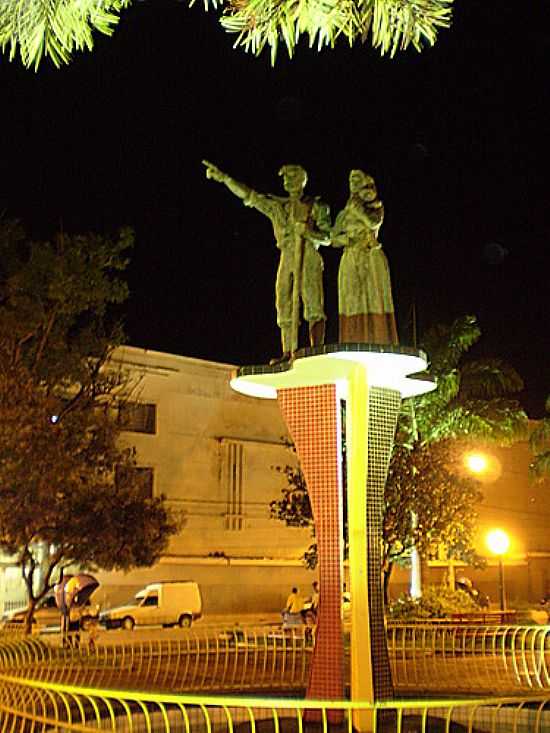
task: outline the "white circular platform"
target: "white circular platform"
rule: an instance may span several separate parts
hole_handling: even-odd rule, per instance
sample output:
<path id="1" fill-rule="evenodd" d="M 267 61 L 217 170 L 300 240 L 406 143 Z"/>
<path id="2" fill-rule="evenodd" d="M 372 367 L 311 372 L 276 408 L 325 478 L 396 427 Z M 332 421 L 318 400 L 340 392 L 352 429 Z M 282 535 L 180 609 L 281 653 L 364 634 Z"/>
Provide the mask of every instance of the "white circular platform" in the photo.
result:
<path id="1" fill-rule="evenodd" d="M 427 355 L 420 350 L 407 347 L 366 344 L 332 344 L 298 351 L 293 361 L 279 364 L 246 367 L 240 368 L 230 382 L 232 388 L 242 394 L 259 398 L 276 399 L 278 389 L 345 382 L 348 376 L 357 365 L 361 365 L 365 368 L 369 387 L 380 387 L 400 391 L 402 398 L 424 394 L 435 389 L 435 382 L 426 374 L 418 375 L 427 368 Z"/>

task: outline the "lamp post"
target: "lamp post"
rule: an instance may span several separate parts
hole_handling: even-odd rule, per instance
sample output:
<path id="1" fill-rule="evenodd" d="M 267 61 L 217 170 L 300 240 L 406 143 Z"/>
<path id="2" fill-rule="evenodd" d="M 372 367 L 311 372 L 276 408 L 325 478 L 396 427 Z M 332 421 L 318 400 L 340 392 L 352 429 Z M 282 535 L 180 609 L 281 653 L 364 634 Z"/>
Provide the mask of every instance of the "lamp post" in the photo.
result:
<path id="1" fill-rule="evenodd" d="M 489 550 L 498 557 L 499 567 L 499 583 L 500 605 L 501 612 L 506 611 L 506 608 L 503 562 L 503 556 L 508 550 L 510 543 L 508 535 L 501 529 L 494 529 L 489 532 L 486 539 Z"/>
<path id="2" fill-rule="evenodd" d="M 490 465 L 489 460 L 486 454 L 481 452 L 473 452 L 471 451 L 464 454 L 463 459 L 463 466 L 467 473 L 474 475 L 478 480 L 486 473 Z M 447 562 L 447 580 L 448 586 L 453 592 L 456 588 L 455 562 L 452 557 L 448 557 Z"/>

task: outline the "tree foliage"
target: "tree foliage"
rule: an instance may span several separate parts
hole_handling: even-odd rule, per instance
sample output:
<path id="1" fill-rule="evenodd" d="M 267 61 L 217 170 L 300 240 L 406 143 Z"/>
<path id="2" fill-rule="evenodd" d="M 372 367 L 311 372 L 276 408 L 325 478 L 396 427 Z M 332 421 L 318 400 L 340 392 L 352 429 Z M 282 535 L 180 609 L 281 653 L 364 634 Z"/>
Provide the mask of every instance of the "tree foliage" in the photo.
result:
<path id="1" fill-rule="evenodd" d="M 11 61 L 18 53 L 24 66 L 38 68 L 43 57 L 49 57 L 57 67 L 70 62 L 73 52 L 93 49 L 93 32 L 97 31 L 110 36 L 119 20 L 120 10 L 130 5 L 130 0 L 27 0 L 23 3 L 19 0 L 2 0 L 0 7 L 0 45 L 2 50 L 9 49 L 9 57 Z"/>
<path id="2" fill-rule="evenodd" d="M 428 354 L 430 361 L 429 373 L 435 378 L 437 387 L 434 391 L 404 402 L 402 414 L 399 422 L 397 442 L 404 445 L 434 443 L 447 440 L 486 442 L 502 445 L 508 445 L 527 436 L 527 417 L 517 400 L 510 396 L 523 389 L 522 379 L 512 367 L 499 359 L 463 361 L 463 357 L 482 335 L 475 316 L 466 316 L 455 320 L 451 325 L 439 325 L 428 331 L 422 341 L 421 346 Z"/>
<path id="3" fill-rule="evenodd" d="M 315 529 L 311 505 L 304 477 L 299 466 L 288 465 L 276 469 L 285 474 L 287 484 L 281 491 L 281 498 L 274 500 L 270 503 L 270 517 L 282 521 L 289 527 L 309 528 L 313 539 L 315 535 Z M 317 543 L 312 543 L 304 554 L 303 561 L 307 568 L 314 569 L 317 564 Z M 288 448 L 294 451 L 294 446 L 289 444 Z"/>
<path id="4" fill-rule="evenodd" d="M 482 335 L 475 316 L 465 316 L 448 325 L 437 325 L 426 333 L 421 344 L 430 357 L 429 371 L 436 383 L 436 389 L 430 393 L 404 401 L 397 429 L 396 442 L 386 488 L 385 504 L 387 517 L 393 517 L 392 532 L 384 535 L 385 583 L 387 589 L 393 562 L 406 559 L 414 546 L 424 558 L 435 544 L 446 546 L 447 557 L 477 565 L 482 564 L 473 547 L 476 519 L 475 505 L 482 497 L 474 481 L 465 475 L 460 458 L 472 445 L 488 444 L 509 445 L 527 436 L 527 416 L 518 401 L 511 396 L 523 389 L 522 379 L 511 366 L 499 359 L 463 361 L 465 356 Z"/>
<path id="5" fill-rule="evenodd" d="M 533 456 L 533 460 L 530 466 L 530 476 L 537 481 L 542 481 L 550 477 L 550 395 L 546 401 L 545 408 L 549 415 L 542 419 L 530 435 L 530 445 Z"/>
<path id="6" fill-rule="evenodd" d="M 393 562 L 409 555 L 414 547 L 423 558 L 434 553 L 441 545 L 445 546 L 448 557 L 464 560 L 473 558 L 473 545 L 477 515 L 475 507 L 483 500 L 478 481 L 464 474 L 462 467 L 462 449 L 455 443 L 447 441 L 433 444 L 415 445 L 410 449 L 397 445 L 394 450 L 385 489 L 384 540 L 384 565 L 389 567 Z"/>
<path id="7" fill-rule="evenodd" d="M 431 618 L 441 619 L 446 618 L 455 613 L 466 613 L 479 611 L 479 607 L 468 593 L 460 589 L 451 589 L 446 586 L 432 586 L 427 587 L 420 598 L 413 599 L 409 596 L 403 595 L 388 604 L 387 608 L 388 618 L 393 621 L 404 622 Z"/>
<path id="8" fill-rule="evenodd" d="M 123 336 L 120 325 L 109 317 L 109 307 L 124 301 L 128 289 L 118 276 L 127 264 L 126 252 L 132 243 L 132 233 L 124 229 L 116 239 L 106 239 L 97 235 L 59 235 L 51 242 L 31 242 L 15 222 L 0 221 L 0 549 L 18 558 L 29 597 L 29 613 L 52 586 L 62 568 L 75 563 L 89 568 L 120 569 L 153 564 L 178 526 L 164 505 L 164 500 L 146 495 L 144 482 L 136 471 L 136 454 L 132 448 L 121 446 L 116 407 L 132 387 L 127 375 L 110 365 L 110 355 Z"/>
<path id="9" fill-rule="evenodd" d="M 368 39 L 374 48 L 393 57 L 398 50 L 403 50 L 411 46 L 420 52 L 425 45 L 434 45 L 439 29 L 450 26 L 452 0 L 413 0 L 405 3 L 398 0 L 311 0 L 297 3 L 293 0 L 228 0 L 221 22 L 226 31 L 238 34 L 235 44 L 258 56 L 266 46 L 270 47 L 272 64 L 275 60 L 279 44 L 284 44 L 291 58 L 301 37 L 306 35 L 310 47 L 333 47 L 339 38 L 345 39 L 350 46 L 358 42 L 365 43 Z"/>
<path id="10" fill-rule="evenodd" d="M 235 44 L 259 56 L 266 46 L 270 47 L 272 62 L 276 59 L 278 44 L 283 43 L 291 57 L 301 36 L 307 36 L 310 47 L 332 47 L 341 36 L 350 44 L 370 40 L 372 46 L 393 57 L 397 51 L 412 46 L 418 51 L 435 43 L 439 29 L 450 26 L 452 0 L 310 0 L 299 2 L 292 0 L 227 0 L 220 22 L 227 31 L 238 35 Z M 131 4 L 130 0 L 3 0 L 0 4 L 0 48 L 8 50 L 10 61 L 18 54 L 24 66 L 38 68 L 43 57 L 49 57 L 57 67 L 70 62 L 73 52 L 93 48 L 93 32 L 111 35 L 119 19 L 120 12 Z M 204 0 L 205 9 L 223 4 L 223 0 Z"/>
<path id="11" fill-rule="evenodd" d="M 500 360 L 463 361 L 463 357 L 482 335 L 474 316 L 466 316 L 449 325 L 439 325 L 427 333 L 422 345 L 430 357 L 430 372 L 437 384 L 436 391 L 403 402 L 384 497 L 385 505 L 383 529 L 385 585 L 386 589 L 394 562 L 408 559 L 413 546 L 425 557 L 437 546 L 445 546 L 448 557 L 476 564 L 482 562 L 473 549 L 476 519 L 475 507 L 482 499 L 479 483 L 464 473 L 461 457 L 470 445 L 486 442 L 508 445 L 526 436 L 528 418 L 519 403 L 509 396 L 523 388 L 522 380 L 514 369 Z M 271 515 L 293 526 L 310 526 L 314 532 L 311 508 L 300 473 L 292 469 L 286 471 L 288 484 L 282 491 L 282 498 L 271 504 Z M 316 564 L 315 545 L 311 545 L 304 558 L 310 568 Z"/>

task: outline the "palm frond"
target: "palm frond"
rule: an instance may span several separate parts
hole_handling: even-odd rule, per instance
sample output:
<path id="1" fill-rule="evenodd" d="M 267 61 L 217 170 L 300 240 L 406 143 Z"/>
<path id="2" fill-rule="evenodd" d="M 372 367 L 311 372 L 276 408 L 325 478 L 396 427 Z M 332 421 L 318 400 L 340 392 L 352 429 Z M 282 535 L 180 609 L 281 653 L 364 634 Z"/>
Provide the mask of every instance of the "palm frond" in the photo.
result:
<path id="1" fill-rule="evenodd" d="M 550 449 L 550 418 L 546 418 L 538 422 L 537 426 L 530 435 L 530 446 L 532 451 L 536 454 L 544 452 L 546 450 Z"/>
<path id="2" fill-rule="evenodd" d="M 422 339 L 421 347 L 428 353 L 430 359 L 430 372 L 435 375 L 443 374 L 457 367 L 462 356 L 481 337 L 481 331 L 475 316 L 468 315 L 457 319 L 450 325 L 437 325 L 428 330 Z"/>
<path id="3" fill-rule="evenodd" d="M 466 439 L 474 436 L 478 440 L 504 445 L 510 445 L 527 437 L 528 425 L 527 415 L 516 401 L 500 398 L 489 400 L 470 400 L 443 408 L 433 421 L 431 426 L 427 425 L 423 437 L 430 442 L 436 442 L 442 440 Z"/>
<path id="4" fill-rule="evenodd" d="M 132 0 L 2 0 L 0 7 L 0 46 L 3 51 L 9 49 L 10 61 L 19 53 L 22 63 L 28 68 L 33 67 L 37 69 L 42 59 L 47 56 L 58 67 L 69 62 L 74 51 L 92 49 L 94 30 L 110 36 L 118 22 L 120 10 L 128 6 Z"/>
<path id="5" fill-rule="evenodd" d="M 550 416 L 538 421 L 536 428 L 532 432 L 529 438 L 530 446 L 534 458 L 529 468 L 530 477 L 536 481 L 541 481 L 550 477 Z M 550 412 L 550 395 L 546 401 L 545 405 L 547 412 Z"/>
<path id="6" fill-rule="evenodd" d="M 442 441 L 472 439 L 502 445 L 511 445 L 517 441 L 525 439 L 528 433 L 528 417 L 517 401 L 501 398 L 489 400 L 470 400 L 462 402 L 456 400 L 448 404 L 430 405 L 428 409 L 417 407 L 417 429 L 422 444 L 437 443 Z"/>
<path id="7" fill-rule="evenodd" d="M 547 451 L 536 455 L 534 460 L 529 467 L 529 473 L 531 478 L 536 481 L 542 481 L 550 476 L 550 451 Z"/>
<path id="8" fill-rule="evenodd" d="M 510 365 L 499 359 L 491 359 L 465 363 L 461 368 L 460 391 L 461 396 L 465 398 L 475 397 L 480 398 L 490 398 L 499 397 L 508 393 L 520 392 L 524 388 L 524 383 L 517 371 Z"/>

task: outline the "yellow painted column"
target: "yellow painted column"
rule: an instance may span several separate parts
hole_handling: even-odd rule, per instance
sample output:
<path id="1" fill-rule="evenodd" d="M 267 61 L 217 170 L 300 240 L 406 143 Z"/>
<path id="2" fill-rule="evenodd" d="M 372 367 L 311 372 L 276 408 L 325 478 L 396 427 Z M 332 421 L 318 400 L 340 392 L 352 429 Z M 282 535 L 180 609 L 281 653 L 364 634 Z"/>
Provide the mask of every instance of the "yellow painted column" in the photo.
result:
<path id="1" fill-rule="evenodd" d="M 346 425 L 349 555 L 349 574 L 351 597 L 351 700 L 374 703 L 374 693 L 373 674 L 370 651 L 371 647 L 367 574 L 367 548 L 366 525 L 367 503 L 368 399 L 368 382 L 367 367 L 357 363 L 348 378 Z M 365 732 L 374 730 L 374 714 L 370 711 L 353 711 L 353 726 L 358 731 Z"/>

